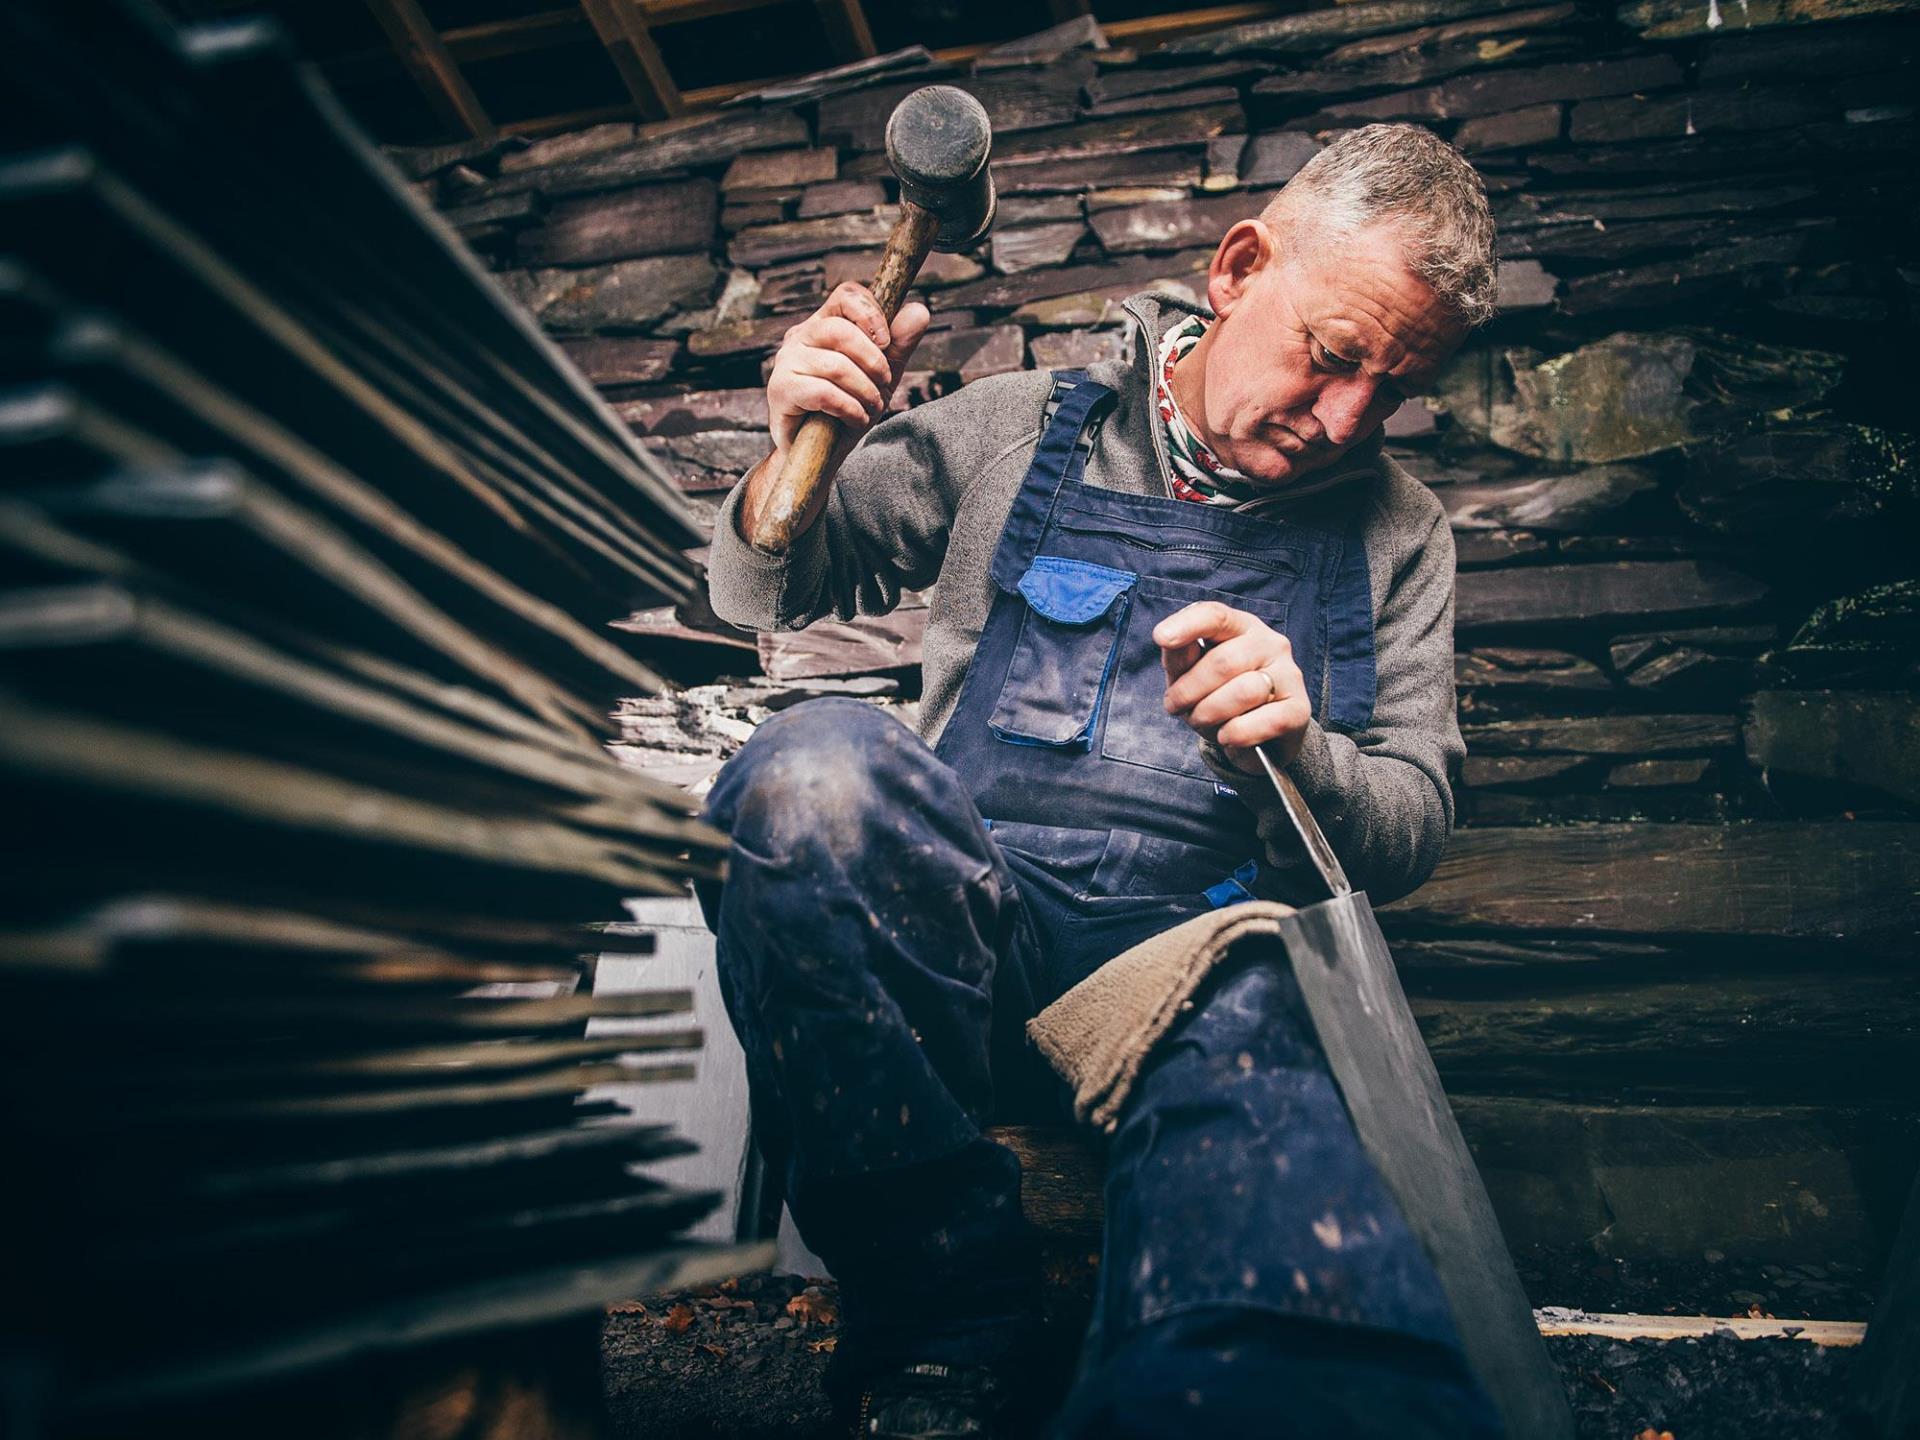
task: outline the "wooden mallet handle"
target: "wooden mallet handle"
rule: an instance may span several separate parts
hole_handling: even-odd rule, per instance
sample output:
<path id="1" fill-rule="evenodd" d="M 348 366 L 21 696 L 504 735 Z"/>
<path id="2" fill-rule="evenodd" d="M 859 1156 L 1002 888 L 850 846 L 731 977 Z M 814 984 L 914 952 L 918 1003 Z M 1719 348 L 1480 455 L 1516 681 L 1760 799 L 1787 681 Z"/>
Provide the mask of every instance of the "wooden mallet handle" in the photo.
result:
<path id="1" fill-rule="evenodd" d="M 824 484 L 829 463 L 842 435 L 839 421 L 816 412 L 803 422 L 786 456 L 785 462 L 758 510 L 747 538 L 754 547 L 767 553 L 784 553 L 810 514 Z M 940 220 L 934 212 L 904 198 L 900 203 L 900 213 L 886 244 L 871 290 L 890 325 L 940 229 Z"/>

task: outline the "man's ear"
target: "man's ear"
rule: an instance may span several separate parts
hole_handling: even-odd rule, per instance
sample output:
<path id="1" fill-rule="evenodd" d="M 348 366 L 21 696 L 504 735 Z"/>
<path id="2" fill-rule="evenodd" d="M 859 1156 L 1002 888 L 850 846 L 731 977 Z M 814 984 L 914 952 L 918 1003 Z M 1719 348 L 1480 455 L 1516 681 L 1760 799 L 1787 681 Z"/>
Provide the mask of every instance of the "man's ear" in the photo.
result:
<path id="1" fill-rule="evenodd" d="M 1225 316 L 1237 304 L 1258 272 L 1277 261 L 1277 236 L 1261 219 L 1247 219 L 1235 224 L 1222 239 L 1210 264 L 1207 285 L 1208 303 L 1217 316 Z"/>

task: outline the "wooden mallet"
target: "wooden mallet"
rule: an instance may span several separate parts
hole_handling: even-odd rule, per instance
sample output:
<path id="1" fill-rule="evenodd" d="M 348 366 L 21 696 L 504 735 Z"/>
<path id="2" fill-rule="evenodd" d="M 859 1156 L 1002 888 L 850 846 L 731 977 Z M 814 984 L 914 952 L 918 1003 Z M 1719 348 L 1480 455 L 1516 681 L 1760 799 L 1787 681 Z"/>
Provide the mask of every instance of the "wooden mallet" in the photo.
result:
<path id="1" fill-rule="evenodd" d="M 955 87 L 938 85 L 918 89 L 904 98 L 890 115 L 885 136 L 886 154 L 899 183 L 900 209 L 870 289 L 890 323 L 930 250 L 956 252 L 973 247 L 986 237 L 994 217 L 996 196 L 989 165 L 991 130 L 986 112 L 976 99 Z M 816 412 L 803 423 L 747 537 L 756 548 L 771 553 L 785 552 L 818 494 L 840 434 L 839 422 Z"/>

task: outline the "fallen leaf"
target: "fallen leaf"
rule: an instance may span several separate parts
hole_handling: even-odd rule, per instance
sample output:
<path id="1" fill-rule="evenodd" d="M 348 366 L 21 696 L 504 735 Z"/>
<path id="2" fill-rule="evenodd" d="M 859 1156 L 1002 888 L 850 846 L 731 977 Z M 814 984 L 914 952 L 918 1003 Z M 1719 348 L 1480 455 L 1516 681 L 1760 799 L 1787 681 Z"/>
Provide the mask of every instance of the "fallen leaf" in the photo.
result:
<path id="1" fill-rule="evenodd" d="M 727 1352 L 722 1346 L 712 1343 L 702 1342 L 698 1348 L 716 1357 L 724 1358 Z"/>
<path id="2" fill-rule="evenodd" d="M 685 1331 L 693 1324 L 695 1317 L 692 1307 L 682 1302 L 672 1306 L 660 1323 L 664 1328 L 673 1333 L 680 1333 Z"/>
<path id="3" fill-rule="evenodd" d="M 815 1354 L 824 1353 L 832 1353 L 837 1345 L 837 1336 L 828 1336 L 820 1339 L 808 1342 L 810 1351 Z"/>
<path id="4" fill-rule="evenodd" d="M 1763 1319 L 1775 1318 L 1757 1302 L 1749 1306 L 1747 1313 L 1748 1318 Z"/>
<path id="5" fill-rule="evenodd" d="M 635 1314 L 649 1317 L 650 1313 L 643 1303 L 636 1301 L 617 1301 L 607 1305 L 606 1309 L 608 1314 Z"/>
<path id="6" fill-rule="evenodd" d="M 810 1288 L 789 1300 L 785 1308 L 787 1314 L 802 1324 L 816 1324 L 830 1325 L 838 1322 L 837 1304 L 822 1291 Z"/>
<path id="7" fill-rule="evenodd" d="M 1673 1432 L 1666 1430 L 1657 1431 L 1650 1426 L 1634 1436 L 1634 1440 L 1675 1440 Z"/>

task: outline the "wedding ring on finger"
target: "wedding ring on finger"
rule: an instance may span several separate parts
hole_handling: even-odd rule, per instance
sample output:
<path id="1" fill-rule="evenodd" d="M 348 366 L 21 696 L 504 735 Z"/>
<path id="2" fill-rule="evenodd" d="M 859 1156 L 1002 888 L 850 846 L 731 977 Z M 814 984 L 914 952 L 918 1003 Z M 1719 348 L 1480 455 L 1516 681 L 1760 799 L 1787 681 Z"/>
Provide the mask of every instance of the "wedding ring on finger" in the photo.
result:
<path id="1" fill-rule="evenodd" d="M 1257 672 L 1266 681 L 1267 689 L 1267 694 L 1262 704 L 1270 704 L 1276 701 L 1278 697 L 1277 683 L 1271 671 L 1263 668 Z"/>

